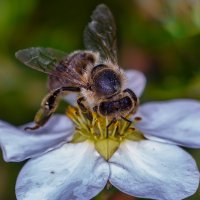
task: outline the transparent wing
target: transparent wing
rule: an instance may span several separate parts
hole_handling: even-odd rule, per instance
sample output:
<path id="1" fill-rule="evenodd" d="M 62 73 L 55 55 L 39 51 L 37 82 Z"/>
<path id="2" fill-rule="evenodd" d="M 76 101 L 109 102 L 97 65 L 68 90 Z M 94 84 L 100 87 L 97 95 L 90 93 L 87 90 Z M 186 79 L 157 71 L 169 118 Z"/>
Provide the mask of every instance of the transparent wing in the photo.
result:
<path id="1" fill-rule="evenodd" d="M 83 78 L 80 74 L 76 72 L 75 66 L 70 63 L 66 62 L 67 63 L 60 64 L 63 60 L 67 61 L 68 59 L 66 53 L 62 52 L 62 51 L 51 48 L 35 47 L 31 47 L 33 48 L 29 48 L 17 51 L 15 55 L 18 60 L 19 60 L 26 65 L 32 68 L 37 70 L 48 74 L 49 76 L 49 82 L 48 82 L 50 90 L 64 86 L 85 87 L 86 84 Z"/>
<path id="2" fill-rule="evenodd" d="M 16 58 L 23 63 L 28 66 L 39 71 L 50 74 L 55 68 L 56 63 L 57 63 L 65 57 L 66 57 L 66 53 L 59 50 L 58 50 L 51 48 L 36 47 L 33 47 L 21 50 L 20 50 L 15 53 Z"/>
<path id="3" fill-rule="evenodd" d="M 103 4 L 100 4 L 93 12 L 93 13 L 91 17 L 92 21 L 86 26 L 84 33 L 84 41 L 85 47 L 89 50 L 91 50 L 96 51 L 100 53 L 101 59 L 105 60 L 106 59 L 110 59 L 113 63 L 117 63 L 117 55 L 116 34 L 116 27 L 113 15 L 107 6 Z"/>

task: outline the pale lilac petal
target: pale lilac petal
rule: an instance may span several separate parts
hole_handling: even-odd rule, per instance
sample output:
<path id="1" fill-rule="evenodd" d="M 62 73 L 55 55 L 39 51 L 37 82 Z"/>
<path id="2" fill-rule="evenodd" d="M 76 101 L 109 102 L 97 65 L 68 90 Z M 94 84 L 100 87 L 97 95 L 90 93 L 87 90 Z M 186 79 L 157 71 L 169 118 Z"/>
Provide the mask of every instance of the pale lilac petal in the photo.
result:
<path id="1" fill-rule="evenodd" d="M 153 140 L 157 140 L 161 141 L 160 139 L 166 142 L 171 142 L 180 145 L 188 147 L 196 148 L 200 148 L 200 102 L 192 100 L 181 99 L 183 100 L 177 100 L 161 102 L 157 102 L 147 103 L 141 106 L 140 107 L 137 116 L 143 117 L 141 121 L 137 123 L 136 127 L 142 131 L 146 137 Z"/>
<path id="2" fill-rule="evenodd" d="M 195 162 L 193 158 L 186 152 L 177 146 L 146 140 L 139 142 L 125 141 L 120 147 L 110 160 L 110 171 L 111 169 L 110 181 L 114 186 L 123 192 L 137 197 L 146 198 L 150 198 L 158 200 L 182 200 L 196 192 L 198 187 L 199 181 L 200 176 Z"/>
<path id="3" fill-rule="evenodd" d="M 146 79 L 144 75 L 144 74 L 136 70 L 126 70 L 125 73 L 125 75 L 127 79 L 127 81 L 125 85 L 125 88 L 129 88 L 134 91 L 135 94 L 139 97 L 140 97 L 145 87 L 146 83 Z"/>
<path id="4" fill-rule="evenodd" d="M 77 99 L 78 93 L 70 93 L 63 98 L 70 104 L 74 106 L 77 105 Z"/>
<path id="5" fill-rule="evenodd" d="M 92 143 L 86 142 L 75 144 L 70 143 L 65 145 L 42 156 L 34 159 L 29 160 L 20 173 L 17 180 L 16 189 L 17 200 L 84 200 L 88 200 L 95 196 L 103 189 L 107 182 L 109 175 L 109 167 L 107 162 L 96 152 Z"/>
<path id="6" fill-rule="evenodd" d="M 4 160 L 8 162 L 19 162 L 32 157 L 38 156 L 53 149 L 58 147 L 62 144 L 70 140 L 72 136 L 74 130 L 72 122 L 64 115 L 54 115 L 47 123 L 44 127 L 34 131 L 24 131 L 24 128 L 17 128 L 5 122 L 1 121 L 0 124 L 0 147 L 2 148 Z M 35 123 L 30 123 L 24 126 L 33 126 Z"/>

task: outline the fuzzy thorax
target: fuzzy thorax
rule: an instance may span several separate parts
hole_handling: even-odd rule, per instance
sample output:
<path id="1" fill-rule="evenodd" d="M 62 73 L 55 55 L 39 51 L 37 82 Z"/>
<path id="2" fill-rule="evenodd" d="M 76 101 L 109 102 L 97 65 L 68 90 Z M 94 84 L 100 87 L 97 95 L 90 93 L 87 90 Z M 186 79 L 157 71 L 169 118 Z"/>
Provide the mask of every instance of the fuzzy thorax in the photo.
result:
<path id="1" fill-rule="evenodd" d="M 78 108 L 74 107 L 70 107 L 67 111 L 67 116 L 74 122 L 75 126 L 75 133 L 71 142 L 76 143 L 83 142 L 87 140 L 94 143 L 96 149 L 99 153 L 105 160 L 109 160 L 118 148 L 120 144 L 121 143 L 126 140 L 138 141 L 141 140 L 145 139 L 142 133 L 134 127 L 135 123 L 142 119 L 140 119 L 136 117 L 133 121 L 130 126 L 128 122 L 123 119 L 120 119 L 113 123 L 107 128 L 108 125 L 110 121 L 109 121 L 107 117 L 102 117 L 97 114 L 98 113 L 92 112 L 92 120 L 89 120 Z"/>

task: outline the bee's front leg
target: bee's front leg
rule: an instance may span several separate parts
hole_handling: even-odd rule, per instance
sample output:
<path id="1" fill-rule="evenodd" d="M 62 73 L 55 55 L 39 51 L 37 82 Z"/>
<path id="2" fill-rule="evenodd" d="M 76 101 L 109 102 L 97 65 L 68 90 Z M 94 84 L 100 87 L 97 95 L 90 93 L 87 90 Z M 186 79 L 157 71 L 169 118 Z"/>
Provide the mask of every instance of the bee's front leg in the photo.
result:
<path id="1" fill-rule="evenodd" d="M 132 121 L 128 119 L 125 117 L 121 116 L 121 120 L 122 119 L 128 123 L 128 124 L 125 130 L 129 129 L 130 125 L 131 127 Z"/>
<path id="2" fill-rule="evenodd" d="M 53 91 L 44 98 L 41 104 L 41 106 L 39 110 L 36 114 L 34 119 L 35 123 L 35 126 L 33 127 L 26 127 L 25 130 L 33 130 L 37 129 L 45 124 L 49 119 L 53 113 L 54 113 L 58 106 L 60 98 L 61 97 L 66 93 L 64 92 L 71 91 L 76 92 L 80 91 L 80 88 L 72 87 L 62 87 Z"/>
<path id="3" fill-rule="evenodd" d="M 108 138 L 109 134 L 109 128 L 112 124 L 116 122 L 118 120 L 115 118 L 114 117 L 106 127 L 106 138 Z"/>

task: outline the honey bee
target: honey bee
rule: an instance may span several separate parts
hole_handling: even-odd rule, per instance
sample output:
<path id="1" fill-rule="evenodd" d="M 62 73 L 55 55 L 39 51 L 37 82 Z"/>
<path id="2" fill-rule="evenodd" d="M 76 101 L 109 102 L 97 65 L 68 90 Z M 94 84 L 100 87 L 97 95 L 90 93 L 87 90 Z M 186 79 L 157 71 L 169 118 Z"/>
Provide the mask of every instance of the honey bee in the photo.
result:
<path id="1" fill-rule="evenodd" d="M 44 125 L 55 111 L 58 105 L 60 98 L 68 92 L 78 92 L 79 96 L 77 99 L 77 103 L 81 111 L 91 120 L 92 117 L 91 112 L 97 112 L 100 116 L 107 117 L 110 121 L 107 128 L 115 121 L 121 118 L 131 123 L 126 117 L 131 113 L 135 113 L 138 105 L 138 98 L 132 90 L 128 88 L 124 88 L 125 77 L 117 62 L 116 28 L 115 22 L 112 14 L 108 7 L 103 4 L 101 4 L 94 10 L 91 17 L 91 21 L 86 27 L 84 31 L 84 43 L 87 50 L 76 51 L 68 55 L 61 51 L 50 48 L 34 47 L 17 51 L 16 54 L 16 58 L 29 67 L 48 74 L 48 81 L 49 93 L 42 101 L 40 110 L 37 113 L 35 117 L 35 127 L 28 127 L 28 129 L 34 130 Z"/>

